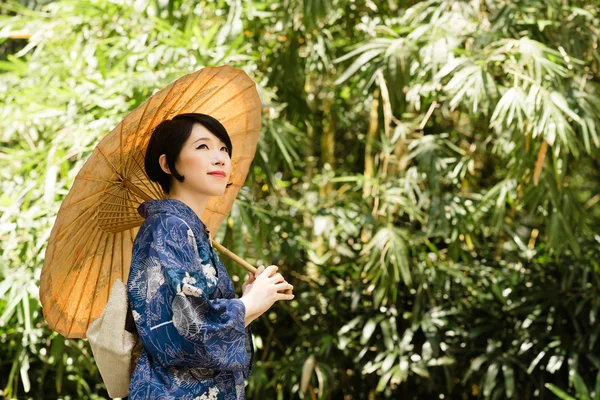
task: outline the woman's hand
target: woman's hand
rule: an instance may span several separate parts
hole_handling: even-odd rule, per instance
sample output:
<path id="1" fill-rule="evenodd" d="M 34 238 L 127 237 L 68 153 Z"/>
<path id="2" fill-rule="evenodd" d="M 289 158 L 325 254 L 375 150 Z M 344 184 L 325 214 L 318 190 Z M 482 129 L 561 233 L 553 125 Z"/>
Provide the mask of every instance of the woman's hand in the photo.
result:
<path id="1" fill-rule="evenodd" d="M 294 298 L 294 294 L 284 294 L 283 292 L 287 290 L 292 290 L 293 286 L 285 281 L 281 274 L 277 273 L 278 267 L 274 265 L 271 265 L 266 268 L 262 266 L 258 269 L 254 277 L 250 277 L 244 284 L 242 288 L 243 294 L 240 299 L 244 304 L 246 308 L 246 326 L 252 321 L 269 309 L 276 301 L 283 300 L 290 300 Z"/>
<path id="2" fill-rule="evenodd" d="M 252 286 L 257 276 L 258 277 L 265 269 L 265 267 L 266 266 L 262 265 L 258 268 L 257 268 L 256 272 L 253 274 L 248 273 L 246 281 L 242 284 L 242 296 L 244 296 Z"/>

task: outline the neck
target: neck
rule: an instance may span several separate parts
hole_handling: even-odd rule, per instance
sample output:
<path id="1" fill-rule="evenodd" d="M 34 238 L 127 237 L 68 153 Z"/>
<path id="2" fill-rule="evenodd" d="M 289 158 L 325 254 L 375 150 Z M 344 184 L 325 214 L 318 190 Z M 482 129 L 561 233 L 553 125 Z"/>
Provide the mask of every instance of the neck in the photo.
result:
<path id="1" fill-rule="evenodd" d="M 200 195 L 196 193 L 182 192 L 177 191 L 174 187 L 171 191 L 166 198 L 178 200 L 184 203 L 192 209 L 196 214 L 200 220 L 203 213 L 209 200 L 209 196 L 205 195 Z"/>

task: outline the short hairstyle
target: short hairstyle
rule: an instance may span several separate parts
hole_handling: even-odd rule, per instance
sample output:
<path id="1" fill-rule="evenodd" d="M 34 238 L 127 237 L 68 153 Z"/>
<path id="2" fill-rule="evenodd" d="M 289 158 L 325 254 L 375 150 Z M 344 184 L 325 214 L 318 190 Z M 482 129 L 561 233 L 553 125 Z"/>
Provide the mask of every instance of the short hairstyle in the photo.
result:
<path id="1" fill-rule="evenodd" d="M 230 159 L 232 155 L 232 146 L 230 138 L 224 126 L 217 120 L 211 116 L 199 113 L 185 113 L 176 116 L 169 120 L 164 120 L 156 126 L 152 134 L 147 147 L 145 157 L 145 171 L 151 181 L 159 183 L 165 194 L 170 192 L 172 185 L 171 176 L 162 169 L 158 160 L 162 154 L 166 154 L 166 161 L 172 176 L 180 182 L 184 182 L 184 176 L 180 175 L 176 169 L 175 164 L 178 159 L 184 144 L 188 139 L 195 124 L 201 124 L 221 140 L 226 146 Z M 226 187 L 228 188 L 234 183 L 230 182 Z"/>

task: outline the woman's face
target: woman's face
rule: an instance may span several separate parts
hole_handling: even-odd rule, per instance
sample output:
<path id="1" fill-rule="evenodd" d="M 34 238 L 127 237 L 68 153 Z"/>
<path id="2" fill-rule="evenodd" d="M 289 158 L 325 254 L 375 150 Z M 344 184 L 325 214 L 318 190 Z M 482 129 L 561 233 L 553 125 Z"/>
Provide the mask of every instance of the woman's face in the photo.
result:
<path id="1" fill-rule="evenodd" d="M 231 169 L 231 160 L 227 151 L 226 145 L 216 136 L 201 124 L 195 123 L 189 137 L 183 146 L 175 165 L 180 175 L 184 176 L 184 182 L 180 182 L 174 179 L 173 184 L 177 186 L 177 190 L 181 190 L 190 191 L 194 193 L 201 193 L 210 196 L 220 196 L 224 194 L 226 186 L 229 181 Z M 209 174 L 216 171 L 220 171 L 224 172 L 225 176 Z"/>

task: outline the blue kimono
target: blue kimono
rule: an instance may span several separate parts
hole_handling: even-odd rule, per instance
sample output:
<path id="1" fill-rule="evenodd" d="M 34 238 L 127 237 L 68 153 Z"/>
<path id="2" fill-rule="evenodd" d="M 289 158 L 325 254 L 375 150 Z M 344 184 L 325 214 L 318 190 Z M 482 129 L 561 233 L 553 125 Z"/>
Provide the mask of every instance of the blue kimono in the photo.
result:
<path id="1" fill-rule="evenodd" d="M 250 328 L 245 328 L 245 306 L 235 294 L 230 277 L 212 248 L 208 230 L 192 209 L 183 202 L 173 199 L 145 201 L 137 210 L 145 219 L 135 239 L 127 287 L 132 312 L 143 347 L 129 386 L 129 399 L 239 400 L 245 397 L 244 378 L 248 378 L 252 368 L 254 355 Z"/>

